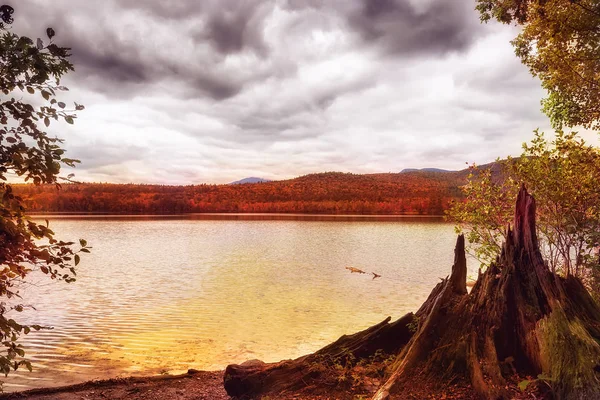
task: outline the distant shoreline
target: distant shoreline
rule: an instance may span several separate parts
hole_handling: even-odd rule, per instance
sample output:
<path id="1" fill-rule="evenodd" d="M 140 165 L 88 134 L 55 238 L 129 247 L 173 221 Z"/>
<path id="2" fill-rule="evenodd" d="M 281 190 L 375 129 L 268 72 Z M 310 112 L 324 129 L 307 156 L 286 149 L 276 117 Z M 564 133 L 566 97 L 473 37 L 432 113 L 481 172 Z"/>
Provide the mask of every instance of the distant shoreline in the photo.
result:
<path id="1" fill-rule="evenodd" d="M 296 216 L 319 217 L 323 216 L 330 217 L 365 217 L 398 218 L 408 217 L 429 218 L 442 218 L 446 215 L 440 214 L 352 214 L 330 214 L 308 213 L 287 213 L 275 212 L 271 213 L 265 212 L 249 213 L 231 212 L 220 212 L 200 213 L 196 212 L 188 213 L 124 213 L 102 212 L 53 212 L 35 211 L 26 213 L 32 216 L 42 216 L 46 215 L 50 216 L 93 215 L 118 216 L 195 216 L 193 215 L 202 216 Z"/>
<path id="2" fill-rule="evenodd" d="M 274 213 L 175 213 L 171 214 L 127 213 L 114 213 L 92 212 L 87 213 L 71 212 L 31 212 L 30 217 L 37 219 L 65 220 L 70 219 L 93 220 L 187 220 L 216 220 L 263 221 L 306 221 L 373 222 L 377 221 L 386 222 L 432 221 L 439 222 L 444 222 L 444 215 L 420 215 L 406 214 L 400 215 L 388 214 L 384 215 L 368 214 L 326 214 Z"/>
<path id="3" fill-rule="evenodd" d="M 334 173 L 314 174 L 290 180 L 254 184 L 169 186 L 151 185 L 86 183 L 82 184 L 66 184 L 58 191 L 55 186 L 15 185 L 14 192 L 23 199 L 25 207 L 30 212 L 104 213 L 137 215 L 206 214 L 246 214 L 327 215 L 440 216 L 455 203 L 464 200 L 464 195 L 460 187 L 467 183 L 467 172 L 414 172 L 416 173 L 361 175 Z"/>

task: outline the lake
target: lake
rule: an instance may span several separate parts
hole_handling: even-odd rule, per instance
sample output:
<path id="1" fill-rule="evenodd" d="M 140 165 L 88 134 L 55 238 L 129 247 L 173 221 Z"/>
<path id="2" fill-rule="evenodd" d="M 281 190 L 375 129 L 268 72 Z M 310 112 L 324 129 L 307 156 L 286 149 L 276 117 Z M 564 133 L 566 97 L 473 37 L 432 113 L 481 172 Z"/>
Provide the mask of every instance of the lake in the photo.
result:
<path id="1" fill-rule="evenodd" d="M 395 319 L 419 307 L 435 284 L 451 272 L 455 236 L 452 225 L 433 218 L 236 215 L 194 215 L 160 217 L 50 216 L 50 226 L 62 240 L 85 238 L 94 250 L 82 258 L 76 283 L 52 282 L 38 277 L 22 289 L 23 303 L 35 305 L 37 311 L 27 311 L 18 316 L 22 321 L 50 326 L 54 329 L 33 332 L 22 339 L 28 358 L 33 362 L 34 372 L 19 371 L 4 379 L 4 390 L 11 391 L 35 387 L 63 385 L 94 379 L 122 376 L 185 372 L 189 368 L 213 370 L 250 359 L 260 359 L 268 362 L 297 357 L 316 350 L 340 337 L 366 328 L 390 316 Z M 369 274 L 350 273 L 346 266 L 358 268 Z M 476 263 L 470 262 L 470 276 L 476 276 Z M 382 276 L 374 280 L 371 271 Z"/>

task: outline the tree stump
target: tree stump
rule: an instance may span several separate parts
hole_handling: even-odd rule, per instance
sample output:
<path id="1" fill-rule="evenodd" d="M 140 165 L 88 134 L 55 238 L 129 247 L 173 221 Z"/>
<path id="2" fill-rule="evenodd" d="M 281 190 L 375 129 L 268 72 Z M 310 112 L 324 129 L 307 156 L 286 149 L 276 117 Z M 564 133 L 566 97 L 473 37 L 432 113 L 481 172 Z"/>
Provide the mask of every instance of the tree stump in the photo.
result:
<path id="1" fill-rule="evenodd" d="M 600 399 L 600 309 L 580 281 L 573 277 L 563 278 L 551 273 L 546 266 L 539 250 L 535 226 L 535 199 L 522 187 L 517 198 L 513 227 L 508 229 L 507 240 L 495 262 L 480 275 L 469 294 L 466 289 L 466 264 L 464 236 L 458 237 L 452 274 L 437 285 L 415 315 L 409 314 L 392 325 L 384 322 L 352 336 L 347 336 L 315 353 L 296 360 L 270 364 L 231 365 L 225 372 L 225 387 L 231 396 L 251 396 L 308 386 L 312 378 L 310 364 L 320 359 L 317 355 L 334 354 L 339 358 L 346 354 L 364 358 L 381 348 L 397 355 L 388 375 L 373 397 L 374 400 L 401 399 L 405 388 L 416 380 L 438 386 L 448 385 L 458 380 L 469 382 L 482 399 L 510 399 L 509 380 L 514 377 L 533 377 L 551 389 L 551 396 L 558 399 Z M 417 326 L 414 333 L 408 329 L 409 322 Z M 382 333 L 393 329 L 395 333 Z"/>

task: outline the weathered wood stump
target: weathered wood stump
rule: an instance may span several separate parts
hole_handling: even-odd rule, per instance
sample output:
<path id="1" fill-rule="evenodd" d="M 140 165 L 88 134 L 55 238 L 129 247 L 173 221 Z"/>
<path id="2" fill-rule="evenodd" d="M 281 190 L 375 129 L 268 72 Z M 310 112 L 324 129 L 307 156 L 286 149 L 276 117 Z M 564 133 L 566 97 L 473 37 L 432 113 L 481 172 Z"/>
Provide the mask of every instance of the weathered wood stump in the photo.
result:
<path id="1" fill-rule="evenodd" d="M 466 377 L 481 397 L 490 399 L 509 398 L 506 379 L 512 375 L 540 377 L 552 388 L 554 398 L 583 399 L 600 398 L 600 384 L 598 373 L 600 358 L 600 310 L 579 280 L 573 278 L 563 279 L 549 271 L 542 258 L 538 245 L 535 226 L 535 200 L 523 187 L 518 195 L 513 228 L 508 231 L 507 239 L 497 260 L 479 277 L 470 294 L 465 294 L 457 285 L 459 273 L 462 281 L 462 266 L 455 269 L 449 281 L 438 284 L 416 315 L 419 320 L 419 329 L 400 355 L 389 379 L 373 398 L 377 400 L 385 399 L 402 391 L 402 383 L 418 372 L 422 376 L 449 381 L 457 377 Z"/>
<path id="2" fill-rule="evenodd" d="M 459 380 L 469 382 L 482 399 L 510 399 L 509 381 L 515 377 L 537 377 L 551 390 L 546 397 L 560 399 L 600 399 L 600 309 L 580 281 L 572 277 L 565 279 L 551 273 L 546 266 L 539 250 L 535 226 L 535 200 L 523 187 L 518 195 L 513 226 L 496 261 L 479 276 L 470 293 L 466 289 L 466 262 L 463 236 L 458 237 L 451 275 L 437 285 L 415 315 L 409 314 L 393 324 L 388 324 L 388 320 L 355 335 L 347 336 L 313 354 L 291 361 L 269 364 L 232 365 L 227 368 L 225 375 L 225 388 L 230 395 L 256 397 L 262 394 L 305 387 L 314 381 L 311 365 L 330 355 L 340 359 L 346 354 L 359 358 L 368 356 L 380 348 L 392 354 L 398 354 L 384 382 L 372 398 L 376 400 L 404 398 L 403 391 L 416 380 L 438 386 Z M 409 323 L 417 326 L 413 334 L 408 327 Z"/>

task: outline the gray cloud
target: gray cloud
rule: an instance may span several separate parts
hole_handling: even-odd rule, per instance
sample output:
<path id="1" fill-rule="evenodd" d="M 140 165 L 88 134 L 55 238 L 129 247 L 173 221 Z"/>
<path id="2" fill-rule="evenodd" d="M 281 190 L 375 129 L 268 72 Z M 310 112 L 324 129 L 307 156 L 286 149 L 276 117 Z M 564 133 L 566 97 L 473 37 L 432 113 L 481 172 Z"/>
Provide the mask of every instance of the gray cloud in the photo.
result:
<path id="1" fill-rule="evenodd" d="M 260 55 L 265 55 L 268 51 L 263 32 L 265 19 L 273 8 L 267 4 L 261 4 L 257 2 L 236 2 L 236 7 L 232 7 L 226 8 L 221 5 L 215 8 L 211 16 L 207 19 L 204 30 L 194 38 L 198 42 L 209 40 L 213 47 L 223 54 L 236 53 L 248 49 Z"/>
<path id="2" fill-rule="evenodd" d="M 135 95 L 141 90 L 146 90 L 149 86 L 169 79 L 177 81 L 182 88 L 193 89 L 196 96 L 208 97 L 217 100 L 222 100 L 233 96 L 241 91 L 245 83 L 226 71 L 206 67 L 207 62 L 198 55 L 184 61 L 170 58 L 159 50 L 146 48 L 142 43 L 131 40 L 123 40 L 110 31 L 103 32 L 102 38 L 93 47 L 89 44 L 99 39 L 79 34 L 68 24 L 64 24 L 67 28 L 61 38 L 63 44 L 72 48 L 73 55 L 72 60 L 77 67 L 75 75 L 82 81 L 91 83 L 96 90 L 121 97 L 129 97 Z"/>
<path id="3" fill-rule="evenodd" d="M 125 83 L 140 84 L 147 82 L 152 79 L 153 67 L 145 64 L 137 47 L 133 44 L 120 40 L 110 33 L 103 36 L 100 43 L 96 45 L 90 45 L 90 38 L 77 33 L 66 24 L 67 28 L 61 38 L 65 45 L 72 48 L 71 62 L 77 67 L 77 74 L 85 76 L 85 78 L 96 77 L 104 81 L 108 80 L 110 84 L 121 84 Z"/>
<path id="4" fill-rule="evenodd" d="M 201 96 L 221 100 L 236 96 L 247 84 L 258 78 L 254 70 L 241 74 L 227 67 L 227 55 L 246 52 L 264 56 L 269 52 L 263 37 L 264 22 L 272 7 L 259 1 L 211 3 L 183 1 L 169 2 L 160 1 L 136 2 L 121 0 L 100 5 L 87 4 L 75 9 L 71 13 L 61 12 L 60 4 L 56 8 L 45 10 L 41 7 L 17 9 L 21 19 L 20 25 L 31 29 L 32 22 L 54 27 L 58 34 L 56 38 L 58 44 L 72 48 L 72 61 L 76 67 L 75 77 L 78 81 L 110 96 L 131 97 L 153 85 L 168 80 L 179 85 L 172 90 L 183 90 L 193 97 Z M 183 53 L 177 55 L 177 48 Z M 267 76 L 262 70 L 260 76 Z M 191 88 L 197 93 L 189 93 Z"/>
<path id="5" fill-rule="evenodd" d="M 308 0 L 288 0 L 285 5 L 292 9 L 314 8 L 326 12 L 341 13 L 347 21 L 349 28 L 358 34 L 365 44 L 378 46 L 385 52 L 397 56 L 411 57 L 413 56 L 442 55 L 452 52 L 460 52 L 466 50 L 476 39 L 482 28 L 473 16 L 474 2 L 439 0 L 417 3 L 406 0 L 366 0 L 344 1 Z"/>
<path id="6" fill-rule="evenodd" d="M 277 57 L 270 48 L 266 28 L 275 8 L 275 2 L 255 0 L 243 1 L 151 1 L 115 0 L 99 6 L 86 5 L 78 9 L 76 13 L 61 13 L 58 7 L 46 13 L 26 8 L 25 12 L 41 22 L 58 27 L 60 43 L 73 48 L 73 61 L 77 68 L 76 76 L 87 82 L 96 90 L 122 97 L 130 97 L 167 78 L 175 78 L 191 97 L 206 96 L 221 101 L 235 96 L 248 87 L 281 72 L 281 64 L 274 61 Z M 448 52 L 465 50 L 476 37 L 475 33 L 479 26 L 468 9 L 473 7 L 469 2 L 452 2 L 437 0 L 424 7 L 416 7 L 406 0 L 364 0 L 346 1 L 290 0 L 282 7 L 303 14 L 287 27 L 295 32 L 283 30 L 278 34 L 293 35 L 299 39 L 319 30 L 319 25 L 309 25 L 307 21 L 341 18 L 351 34 L 357 34 L 363 45 L 374 46 L 392 54 L 406 56 L 444 54 Z M 228 68 L 229 56 L 247 53 L 264 60 L 247 63 L 242 74 Z M 287 74 L 293 74 L 297 66 L 298 60 L 286 63 Z M 184 54 L 178 55 L 172 50 L 179 46 Z M 318 9 L 319 13 L 306 13 L 311 9 Z M 276 49 L 277 52 L 294 49 Z"/>
<path id="7" fill-rule="evenodd" d="M 391 53 L 406 55 L 442 55 L 450 52 L 463 51 L 474 42 L 479 26 L 473 19 L 471 11 L 474 6 L 466 2 L 460 2 L 444 0 L 433 2 L 423 10 L 419 10 L 407 0 L 362 0 L 362 6 L 350 15 L 350 23 L 361 35 L 366 42 L 373 42 L 379 44 Z"/>
<path id="8" fill-rule="evenodd" d="M 229 0 L 212 0 L 197 2 L 183 0 L 167 1 L 148 1 L 142 2 L 131 0 L 119 0 L 118 3 L 127 9 L 137 10 L 151 15 L 159 20 L 167 19 L 176 20 L 193 20 L 199 28 L 194 29 L 191 34 L 196 43 L 209 43 L 218 51 L 223 54 L 235 53 L 247 49 L 263 54 L 268 50 L 263 35 L 264 20 L 273 9 L 274 3 L 266 1 L 254 0 L 239 1 Z"/>
<path id="9" fill-rule="evenodd" d="M 94 142 L 83 145 L 70 146 L 69 152 L 75 157 L 77 157 L 84 162 L 83 166 L 87 169 L 93 170 L 99 168 L 114 165 L 118 165 L 123 162 L 127 161 L 143 159 L 148 153 L 148 149 L 138 145 L 126 145 L 102 142 L 98 140 Z"/>
<path id="10" fill-rule="evenodd" d="M 117 0 L 117 3 L 125 10 L 137 10 L 157 16 L 161 18 L 178 20 L 196 17 L 204 12 L 207 2 L 203 1 L 171 0 L 167 1 L 145 1 L 141 2 L 136 0 Z"/>
<path id="11" fill-rule="evenodd" d="M 68 152 L 84 161 L 76 176 L 98 180 L 175 183 L 228 182 L 247 175 L 280 178 L 327 170 L 362 172 L 396 171 L 405 167 L 461 168 L 465 161 L 486 162 L 517 150 L 533 129 L 548 123 L 539 110 L 540 88 L 514 56 L 509 41 L 515 32 L 495 25 L 480 25 L 472 0 L 170 0 L 108 0 L 101 2 L 75 2 L 71 0 L 20 0 L 16 7 L 14 31 L 42 38 L 47 25 L 57 30 L 56 43 L 71 47 L 76 71 L 64 81 L 72 90 L 63 96 L 86 105 L 75 125 L 55 134 L 65 138 Z"/>

